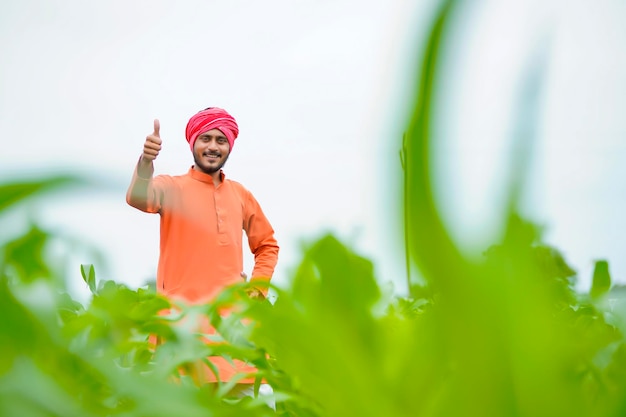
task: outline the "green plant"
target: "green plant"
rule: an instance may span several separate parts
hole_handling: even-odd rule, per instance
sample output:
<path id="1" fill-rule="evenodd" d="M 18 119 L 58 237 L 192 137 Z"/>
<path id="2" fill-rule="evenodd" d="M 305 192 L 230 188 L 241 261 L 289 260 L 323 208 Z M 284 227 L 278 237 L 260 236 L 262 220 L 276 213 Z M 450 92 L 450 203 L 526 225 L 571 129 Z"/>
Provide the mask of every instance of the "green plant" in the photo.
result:
<path id="1" fill-rule="evenodd" d="M 98 281 L 92 265 L 81 265 L 81 273 L 93 296 L 87 306 L 74 301 L 64 290 L 63 277 L 47 257 L 46 246 L 54 236 L 35 225 L 0 248 L 0 416 L 296 416 L 300 417 L 391 416 L 620 416 L 626 414 L 626 290 L 612 285 L 607 263 L 599 262 L 591 294 L 577 293 L 574 288 L 575 273 L 558 250 L 542 244 L 540 230 L 520 214 L 517 205 L 522 186 L 520 167 L 513 168 L 509 204 L 500 242 L 487 249 L 481 261 L 466 258 L 453 242 L 438 212 L 431 178 L 432 104 L 437 88 L 438 60 L 457 1 L 444 1 L 436 14 L 421 64 L 412 115 L 403 142 L 405 237 L 408 265 L 413 261 L 426 280 L 419 286 L 407 275 L 410 293 L 403 297 L 385 293 L 378 284 L 372 264 L 330 235 L 323 235 L 304 250 L 301 264 L 286 287 L 276 288 L 277 302 L 247 298 L 248 283 L 227 288 L 210 304 L 197 306 L 175 305 L 149 288 L 132 289 L 112 281 Z M 264 398 L 230 398 L 228 383 L 213 391 L 195 381 L 190 369 L 211 354 L 254 363 L 258 382 L 265 380 L 273 387 L 276 412 L 268 408 Z M 42 190 L 77 184 L 75 179 L 66 177 L 0 186 L 0 214 Z M 219 333 L 218 344 L 208 345 L 178 323 L 200 316 L 207 316 Z M 165 341 L 155 347 L 149 336 L 158 336 Z M 226 317 L 219 313 L 226 307 L 232 313 Z M 173 306 L 176 313 L 159 314 Z"/>

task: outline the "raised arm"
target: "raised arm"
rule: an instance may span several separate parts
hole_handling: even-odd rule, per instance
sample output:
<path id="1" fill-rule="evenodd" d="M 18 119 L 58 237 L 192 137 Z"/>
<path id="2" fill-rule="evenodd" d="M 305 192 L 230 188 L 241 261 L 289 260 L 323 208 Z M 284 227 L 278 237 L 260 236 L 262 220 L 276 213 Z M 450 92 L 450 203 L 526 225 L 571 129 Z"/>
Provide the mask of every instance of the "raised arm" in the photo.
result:
<path id="1" fill-rule="evenodd" d="M 161 149 L 160 126 L 159 119 L 154 119 L 154 129 L 152 134 L 148 135 L 144 143 L 143 152 L 138 162 L 130 185 L 127 191 L 126 200 L 128 204 L 143 211 L 150 212 L 158 212 L 160 208 L 159 196 L 154 191 L 152 186 L 152 178 L 154 171 L 153 163 Z"/>

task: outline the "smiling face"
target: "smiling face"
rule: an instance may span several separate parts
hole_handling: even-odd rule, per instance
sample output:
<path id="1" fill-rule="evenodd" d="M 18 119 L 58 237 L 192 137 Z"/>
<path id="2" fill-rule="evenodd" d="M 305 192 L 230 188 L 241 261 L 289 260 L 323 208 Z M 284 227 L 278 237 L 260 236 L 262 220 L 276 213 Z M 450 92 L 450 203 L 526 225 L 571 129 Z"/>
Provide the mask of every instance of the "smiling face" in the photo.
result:
<path id="1" fill-rule="evenodd" d="M 202 172 L 213 175 L 218 173 L 228 159 L 230 150 L 230 146 L 226 137 L 219 129 L 212 129 L 198 136 L 194 144 L 193 153 L 196 169 Z"/>

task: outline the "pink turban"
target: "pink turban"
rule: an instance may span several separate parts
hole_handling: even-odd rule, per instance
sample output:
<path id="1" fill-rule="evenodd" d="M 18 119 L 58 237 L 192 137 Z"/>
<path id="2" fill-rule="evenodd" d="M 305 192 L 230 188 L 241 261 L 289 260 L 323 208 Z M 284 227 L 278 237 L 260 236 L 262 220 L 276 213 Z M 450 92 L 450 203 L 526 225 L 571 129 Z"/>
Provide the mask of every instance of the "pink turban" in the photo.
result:
<path id="1" fill-rule="evenodd" d="M 229 143 L 231 152 L 234 145 L 234 142 L 237 137 L 239 132 L 237 123 L 233 117 L 223 109 L 215 107 L 211 107 L 201 111 L 191 117 L 186 127 L 186 138 L 189 143 L 191 149 L 193 152 L 194 144 L 198 136 L 212 129 L 219 129 L 226 137 Z"/>

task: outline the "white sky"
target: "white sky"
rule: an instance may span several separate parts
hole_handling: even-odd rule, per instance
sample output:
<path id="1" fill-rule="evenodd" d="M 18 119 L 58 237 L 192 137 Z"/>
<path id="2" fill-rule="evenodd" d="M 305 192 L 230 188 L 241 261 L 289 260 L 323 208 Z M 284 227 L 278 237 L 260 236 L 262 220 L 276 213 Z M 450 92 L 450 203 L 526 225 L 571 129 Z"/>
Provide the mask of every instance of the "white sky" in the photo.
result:
<path id="1" fill-rule="evenodd" d="M 404 291 L 404 274 L 397 204 L 400 171 L 398 155 L 406 109 L 404 100 L 412 93 L 412 66 L 434 2 L 411 2 L 407 0 L 327 1 L 153 1 L 4 0 L 0 6 L 0 180 L 61 169 L 88 171 L 110 185 L 105 192 L 69 193 L 26 211 L 41 215 L 46 226 L 80 237 L 104 249 L 107 265 L 96 262 L 98 276 L 137 286 L 155 274 L 158 252 L 158 218 L 126 206 L 124 194 L 146 135 L 151 132 L 153 118 L 160 118 L 164 148 L 156 162 L 157 173 L 184 174 L 193 161 L 183 134 L 186 122 L 195 111 L 210 106 L 224 107 L 237 118 L 241 132 L 225 170 L 228 177 L 240 181 L 255 194 L 275 228 L 282 249 L 275 280 L 280 285 L 298 261 L 301 243 L 331 230 L 374 261 L 381 282 L 393 281 L 399 292 Z M 593 259 L 608 258 L 615 280 L 626 282 L 625 242 L 626 106 L 626 4 L 621 0 L 571 1 L 519 1 L 488 0 L 467 4 L 457 18 L 451 48 L 447 51 L 438 118 L 441 137 L 437 159 L 443 211 L 459 243 L 491 244 L 504 180 L 520 81 L 538 43 L 550 39 L 541 117 L 527 202 L 534 219 L 546 226 L 546 240 L 563 251 L 568 262 L 579 271 L 581 286 L 588 286 Z M 89 255 L 77 253 L 74 281 L 80 290 L 78 264 L 95 262 Z"/>

